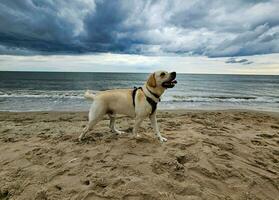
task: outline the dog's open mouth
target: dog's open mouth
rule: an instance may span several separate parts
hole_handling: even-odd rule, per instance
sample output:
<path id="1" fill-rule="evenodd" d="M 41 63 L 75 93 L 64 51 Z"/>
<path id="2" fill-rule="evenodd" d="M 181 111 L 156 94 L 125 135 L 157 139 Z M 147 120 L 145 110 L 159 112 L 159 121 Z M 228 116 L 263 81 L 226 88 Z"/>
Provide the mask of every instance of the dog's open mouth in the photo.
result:
<path id="1" fill-rule="evenodd" d="M 164 82 L 163 82 L 162 86 L 166 88 L 172 88 L 176 85 L 174 84 L 177 84 L 177 81 L 175 79 L 171 79 L 171 80 Z"/>

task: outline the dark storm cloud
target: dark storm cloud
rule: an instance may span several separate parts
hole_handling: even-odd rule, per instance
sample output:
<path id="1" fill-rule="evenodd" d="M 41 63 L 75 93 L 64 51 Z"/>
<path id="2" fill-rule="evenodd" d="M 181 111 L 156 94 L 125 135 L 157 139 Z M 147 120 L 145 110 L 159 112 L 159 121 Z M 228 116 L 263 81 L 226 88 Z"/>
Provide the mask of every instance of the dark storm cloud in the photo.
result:
<path id="1" fill-rule="evenodd" d="M 57 0 L 1 0 L 0 5 L 0 54 L 70 54 L 104 52 L 159 55 L 172 54 L 205 55 L 211 57 L 225 57 L 275 53 L 279 53 L 279 4 L 277 0 L 238 0 L 234 1 L 208 0 L 195 0 L 191 1 L 177 0 L 173 1 L 169 0 L 139 0 L 81 0 L 77 1 Z"/>

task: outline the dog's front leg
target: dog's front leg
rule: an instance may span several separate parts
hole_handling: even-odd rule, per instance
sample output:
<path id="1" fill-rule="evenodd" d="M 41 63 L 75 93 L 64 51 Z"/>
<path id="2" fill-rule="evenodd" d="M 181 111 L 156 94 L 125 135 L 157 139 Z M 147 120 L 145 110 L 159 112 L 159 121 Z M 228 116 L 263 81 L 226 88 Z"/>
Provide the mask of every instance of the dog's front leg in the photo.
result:
<path id="1" fill-rule="evenodd" d="M 139 137 L 138 130 L 138 129 L 140 126 L 143 120 L 143 118 L 141 117 L 136 117 L 134 126 L 133 130 L 133 134 L 137 136 L 138 137 Z"/>
<path id="2" fill-rule="evenodd" d="M 162 137 L 160 132 L 159 129 L 157 122 L 156 116 L 156 112 L 155 112 L 148 118 L 150 118 L 151 124 L 155 133 L 161 142 L 166 142 L 167 140 L 166 138 Z"/>

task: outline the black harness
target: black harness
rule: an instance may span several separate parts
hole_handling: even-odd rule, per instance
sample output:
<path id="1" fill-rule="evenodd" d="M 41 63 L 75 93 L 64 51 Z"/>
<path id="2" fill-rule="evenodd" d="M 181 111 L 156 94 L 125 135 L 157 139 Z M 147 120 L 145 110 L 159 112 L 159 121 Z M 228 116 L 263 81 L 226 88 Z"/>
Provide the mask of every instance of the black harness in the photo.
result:
<path id="1" fill-rule="evenodd" d="M 156 102 L 151 98 L 145 95 L 147 102 L 151 105 L 152 109 L 152 111 L 150 115 L 152 115 L 155 111 L 157 107 L 157 102 Z M 141 89 L 142 91 L 142 87 L 136 88 L 138 87 L 134 87 L 134 91 L 133 89 L 132 94 L 133 104 L 135 108 L 135 96 L 138 89 Z M 158 98 L 160 97 L 156 94 L 155 94 L 149 90 L 148 90 L 151 94 L 157 98 Z"/>
<path id="2" fill-rule="evenodd" d="M 145 88 L 154 96 L 160 100 L 160 96 L 154 93 L 148 89 L 148 87 Z"/>

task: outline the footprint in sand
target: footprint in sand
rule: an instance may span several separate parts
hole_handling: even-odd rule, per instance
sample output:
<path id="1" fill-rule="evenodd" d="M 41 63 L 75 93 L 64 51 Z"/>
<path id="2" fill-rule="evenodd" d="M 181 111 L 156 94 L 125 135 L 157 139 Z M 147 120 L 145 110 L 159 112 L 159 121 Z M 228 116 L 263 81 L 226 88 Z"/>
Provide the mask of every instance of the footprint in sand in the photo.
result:
<path id="1" fill-rule="evenodd" d="M 146 143 L 144 144 L 152 143 L 152 142 L 149 138 L 141 137 L 137 137 L 136 139 L 136 143 Z"/>
<path id="2" fill-rule="evenodd" d="M 13 143 L 17 141 L 15 138 L 11 137 L 6 137 L 8 138 L 3 138 L 3 142 L 8 143 Z"/>
<path id="3" fill-rule="evenodd" d="M 275 124 L 271 125 L 272 130 L 273 129 L 275 129 L 279 130 L 279 126 L 277 125 L 273 125 Z"/>
<path id="4" fill-rule="evenodd" d="M 191 162 L 198 162 L 199 160 L 199 158 L 193 154 L 191 153 L 187 153 L 185 154 L 180 154 L 176 155 L 176 158 L 177 162 L 183 165 L 186 163 Z"/>
<path id="5" fill-rule="evenodd" d="M 45 190 L 40 190 L 42 191 L 38 191 L 35 196 L 35 200 L 47 200 L 48 198 L 47 194 Z"/>
<path id="6" fill-rule="evenodd" d="M 276 150 L 276 149 L 272 151 L 273 154 L 279 156 L 279 150 Z"/>
<path id="7" fill-rule="evenodd" d="M 86 194 L 84 195 L 86 196 L 78 198 L 78 199 L 87 200 L 93 200 L 91 199 L 98 200 L 106 200 L 111 198 L 103 197 L 101 196 L 103 195 L 100 195 L 92 191 L 90 191 Z"/>
<path id="8" fill-rule="evenodd" d="M 62 187 L 58 185 L 53 186 L 58 190 L 61 191 L 62 189 Z"/>
<path id="9" fill-rule="evenodd" d="M 185 168 L 183 164 L 179 163 L 176 159 L 166 160 L 154 159 L 151 165 L 152 169 L 152 172 L 158 175 L 160 175 L 166 173 L 173 179 L 178 181 L 181 182 L 186 180 L 185 173 Z M 180 162 L 184 162 L 186 160 L 180 160 Z"/>
<path id="10" fill-rule="evenodd" d="M 264 138 L 270 139 L 278 136 L 264 133 L 262 134 L 258 134 L 257 136 Z"/>
<path id="11" fill-rule="evenodd" d="M 219 151 L 215 154 L 217 154 L 218 158 L 226 160 L 231 160 L 232 158 L 232 156 L 225 151 L 220 151 L 219 153 Z"/>
<path id="12" fill-rule="evenodd" d="M 194 145 L 198 143 L 198 140 L 194 140 L 194 139 L 192 140 L 188 139 L 187 141 L 179 142 L 175 142 L 169 143 L 170 146 L 174 148 L 177 148 L 181 150 L 185 150 L 189 147 Z"/>
<path id="13" fill-rule="evenodd" d="M 3 130 L 2 129 L 2 133 L 10 132 L 10 130 L 13 130 L 8 128 Z"/>
<path id="14" fill-rule="evenodd" d="M 9 191 L 5 190 L 6 191 L 0 191 L 0 199 L 6 200 L 7 199 L 8 200 L 10 198 L 11 194 L 10 195 Z"/>
<path id="15" fill-rule="evenodd" d="M 256 139 L 252 139 L 251 142 L 253 145 L 258 146 L 267 146 L 264 141 Z"/>
<path id="16" fill-rule="evenodd" d="M 167 131 L 172 131 L 180 129 L 181 125 L 181 123 L 179 123 L 172 121 L 168 121 L 170 122 L 166 122 L 166 127 L 163 129 Z"/>
<path id="17" fill-rule="evenodd" d="M 81 182 L 83 183 L 81 184 L 86 185 L 90 185 L 90 181 L 89 180 L 85 180 Z"/>

